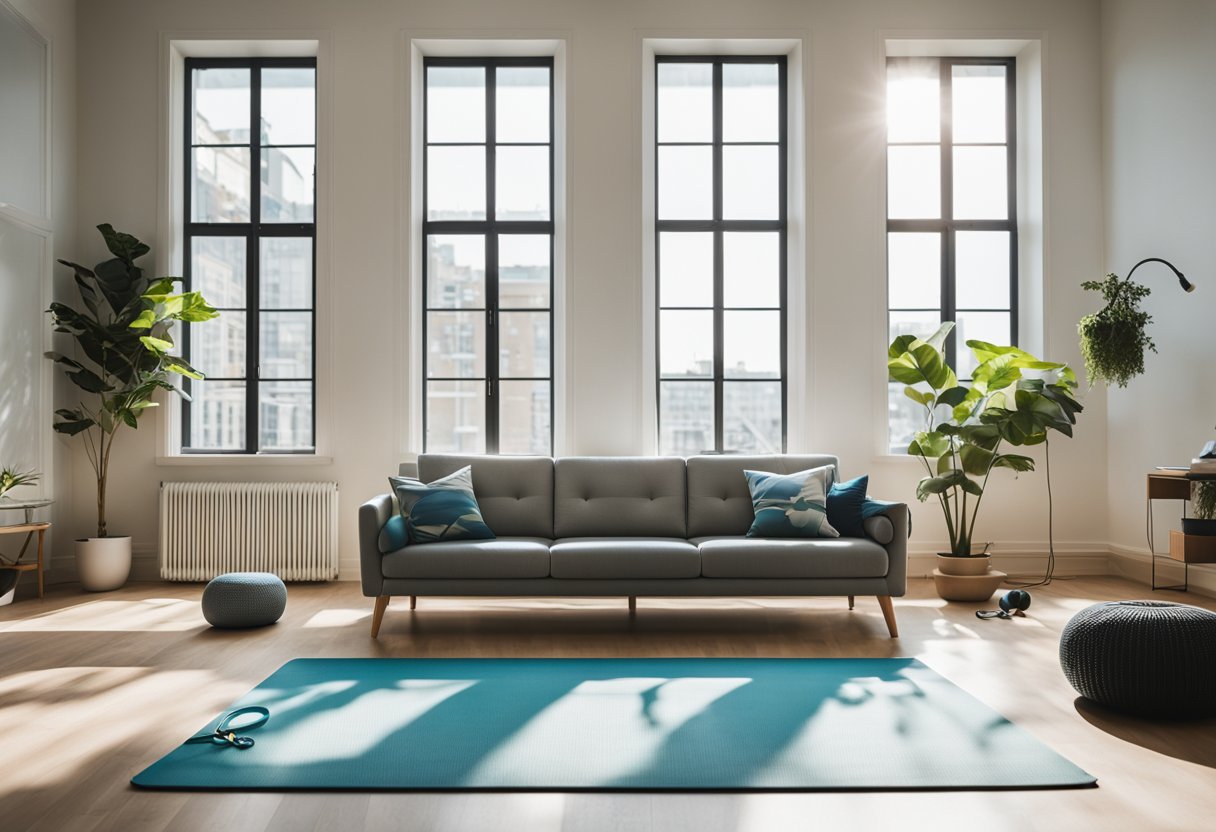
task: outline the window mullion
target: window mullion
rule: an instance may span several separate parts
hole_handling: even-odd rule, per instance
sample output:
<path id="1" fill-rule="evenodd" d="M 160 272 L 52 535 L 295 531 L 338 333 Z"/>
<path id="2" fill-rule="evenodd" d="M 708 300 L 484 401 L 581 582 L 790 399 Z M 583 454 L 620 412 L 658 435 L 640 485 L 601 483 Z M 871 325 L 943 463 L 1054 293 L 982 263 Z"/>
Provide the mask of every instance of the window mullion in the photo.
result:
<path id="1" fill-rule="evenodd" d="M 939 76 L 941 124 L 940 169 L 941 183 L 940 208 L 944 226 L 941 244 L 941 321 L 955 320 L 955 299 L 956 295 L 954 257 L 953 196 L 953 148 L 951 116 L 952 112 L 952 61 L 943 58 L 940 62 Z M 958 367 L 958 346 L 956 333 L 952 331 L 945 346 L 951 366 Z"/>
<path id="2" fill-rule="evenodd" d="M 250 77 L 250 219 L 250 231 L 247 237 L 246 272 L 246 399 L 245 403 L 246 453 L 255 454 L 260 450 L 259 430 L 260 344 L 260 254 L 258 242 L 261 223 L 261 119 L 261 61 L 251 62 Z"/>
<path id="3" fill-rule="evenodd" d="M 184 220 L 182 270 L 184 291 L 193 290 L 192 250 L 193 246 L 192 229 L 194 219 L 192 207 L 192 182 L 195 162 L 193 148 L 194 130 L 194 118 L 193 71 L 188 61 L 184 73 L 185 77 L 183 95 L 184 136 L 187 145 L 183 157 L 183 185 L 184 203 L 182 216 Z M 180 416 L 181 446 L 178 450 L 191 447 L 193 440 L 191 426 L 192 416 L 190 399 L 182 400 Z M 188 360 L 192 358 L 190 328 L 184 325 L 181 329 L 182 353 Z M 192 396 L 194 381 L 184 375 L 181 379 L 182 389 Z"/>
<path id="4" fill-rule="evenodd" d="M 1006 64 L 1005 76 L 1007 188 L 1008 207 L 1007 211 L 1010 233 L 1009 277 L 1010 281 L 1010 325 L 1011 345 L 1019 345 L 1019 291 L 1017 209 L 1017 184 L 1016 169 L 1017 147 L 1016 112 L 1016 80 L 1015 63 L 1010 59 Z"/>
<path id="5" fill-rule="evenodd" d="M 788 195 L 788 76 L 786 59 L 781 57 L 779 67 L 778 83 L 779 99 L 779 130 L 778 134 L 779 162 L 779 243 L 780 247 L 779 262 L 780 348 L 781 404 L 781 452 L 788 452 L 788 402 L 789 380 L 788 353 Z"/>
<path id="6" fill-rule="evenodd" d="M 714 450 L 724 450 L 724 283 L 723 242 L 722 127 L 722 61 L 714 61 L 712 73 L 712 158 L 714 234 L 713 238 L 714 256 L 713 280 L 714 304 L 713 324 L 714 334 Z"/>
<path id="7" fill-rule="evenodd" d="M 486 203 L 485 262 L 486 278 L 486 322 L 485 357 L 487 381 L 486 400 L 486 453 L 498 453 L 500 444 L 499 403 L 499 331 L 497 310 L 499 295 L 498 252 L 498 234 L 491 231 L 496 220 L 496 75 L 494 62 L 488 60 L 485 64 L 485 77 Z"/>

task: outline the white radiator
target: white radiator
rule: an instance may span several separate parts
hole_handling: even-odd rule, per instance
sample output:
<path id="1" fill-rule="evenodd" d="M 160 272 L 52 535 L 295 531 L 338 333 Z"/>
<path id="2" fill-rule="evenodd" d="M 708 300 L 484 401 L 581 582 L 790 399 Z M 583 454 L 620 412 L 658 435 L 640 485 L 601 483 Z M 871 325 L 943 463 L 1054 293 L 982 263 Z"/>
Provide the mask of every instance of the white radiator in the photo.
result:
<path id="1" fill-rule="evenodd" d="M 274 573 L 286 581 L 336 580 L 338 573 L 338 488 L 335 482 L 232 483 L 228 482 L 164 482 L 160 489 L 160 574 L 164 580 L 203 581 L 231 571 L 261 571 Z"/>

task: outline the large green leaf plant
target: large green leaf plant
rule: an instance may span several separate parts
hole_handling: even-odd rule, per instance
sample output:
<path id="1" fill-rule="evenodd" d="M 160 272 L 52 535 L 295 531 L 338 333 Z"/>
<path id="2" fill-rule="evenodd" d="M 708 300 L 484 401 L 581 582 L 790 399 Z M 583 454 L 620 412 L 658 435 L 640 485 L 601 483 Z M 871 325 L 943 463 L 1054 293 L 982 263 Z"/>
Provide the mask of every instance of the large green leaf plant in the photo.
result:
<path id="1" fill-rule="evenodd" d="M 184 391 L 172 382 L 173 373 L 200 380 L 203 376 L 181 357 L 173 354 L 172 328 L 176 323 L 193 324 L 219 316 L 198 292 L 173 293 L 174 286 L 181 278 L 148 278 L 135 261 L 151 252 L 149 246 L 129 234 L 115 231 L 110 224 L 97 226 L 112 256 L 91 269 L 65 260 L 57 261 L 73 270 L 83 307 L 79 309 L 57 302 L 50 305 L 55 331 L 72 336 L 76 347 L 73 356 L 51 351 L 45 355 L 59 365 L 83 396 L 76 407 L 56 410 L 55 431 L 70 436 L 84 434 L 86 451 L 97 478 L 97 537 L 106 537 L 106 490 L 114 440 L 124 426 L 135 429 L 142 411 L 158 405 L 152 398 L 160 388 L 188 398 Z"/>
<path id="2" fill-rule="evenodd" d="M 960 384 L 942 349 L 955 323 L 947 321 L 927 339 L 905 334 L 894 339 L 888 350 L 889 379 L 906 385 L 904 393 L 924 408 L 924 429 L 917 432 L 907 451 L 923 461 L 927 474 L 917 485 L 917 499 L 923 502 L 935 497 L 941 506 L 948 531 L 952 556 L 970 556 L 977 517 L 991 473 L 999 467 L 1019 472 L 1034 471 L 1034 460 L 1030 457 L 1005 450 L 1047 443 L 1050 430 L 1071 437 L 1081 405 L 1072 395 L 1078 384 L 1073 370 L 1066 364 L 1044 361 L 1016 347 L 971 340 L 966 342 L 978 362 L 969 384 Z"/>

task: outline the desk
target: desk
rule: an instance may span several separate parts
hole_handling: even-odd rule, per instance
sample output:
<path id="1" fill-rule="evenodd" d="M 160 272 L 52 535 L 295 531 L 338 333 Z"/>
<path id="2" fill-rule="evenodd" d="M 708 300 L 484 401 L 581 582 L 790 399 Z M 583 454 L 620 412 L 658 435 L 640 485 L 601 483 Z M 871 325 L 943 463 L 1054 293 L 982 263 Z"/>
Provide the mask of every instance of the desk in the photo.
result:
<path id="1" fill-rule="evenodd" d="M 33 570 L 37 571 L 38 589 L 38 597 L 43 599 L 44 591 L 43 560 L 44 545 L 44 537 L 46 530 L 50 528 L 51 523 L 24 523 L 16 525 L 0 526 L 0 535 L 26 533 L 26 539 L 15 561 L 11 563 L 5 560 L 0 560 L 0 569 L 6 569 L 13 570 L 19 573 Z M 37 562 L 21 562 L 32 538 L 37 533 Z"/>
<path id="2" fill-rule="evenodd" d="M 1168 554 L 1155 552 L 1152 500 L 1175 499 L 1183 501 L 1183 514 L 1185 518 L 1186 504 L 1190 499 L 1192 482 L 1216 479 L 1216 475 L 1193 475 L 1184 470 L 1157 470 L 1148 473 L 1146 480 L 1146 526 L 1147 538 L 1152 565 L 1152 590 L 1163 589 L 1187 591 L 1189 580 L 1189 564 L 1194 563 L 1216 563 L 1216 536 L 1188 535 L 1176 530 L 1170 530 L 1170 545 Z M 1183 565 L 1184 579 L 1182 585 L 1168 586 L 1158 586 L 1156 582 L 1156 565 L 1159 558 L 1168 558 Z"/>

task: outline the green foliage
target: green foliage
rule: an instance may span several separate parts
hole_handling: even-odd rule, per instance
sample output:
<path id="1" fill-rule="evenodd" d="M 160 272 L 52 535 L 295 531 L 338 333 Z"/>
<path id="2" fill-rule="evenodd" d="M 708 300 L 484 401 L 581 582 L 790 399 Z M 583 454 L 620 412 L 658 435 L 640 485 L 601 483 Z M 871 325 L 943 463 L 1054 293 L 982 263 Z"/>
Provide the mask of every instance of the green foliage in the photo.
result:
<path id="1" fill-rule="evenodd" d="M 58 262 L 72 269 L 84 309 L 56 302 L 50 305 L 55 331 L 71 336 L 75 344 L 74 356 L 49 351 L 45 356 L 58 364 L 83 394 L 77 407 L 56 410 L 55 431 L 68 436 L 84 434 L 87 451 L 98 481 L 98 537 L 105 537 L 105 492 L 111 451 L 116 433 L 123 427 L 137 428 L 141 412 L 157 405 L 153 398 L 157 390 L 168 390 L 187 397 L 171 380 L 173 373 L 201 380 L 202 374 L 171 352 L 174 346 L 170 329 L 177 323 L 199 323 L 219 316 L 198 292 L 173 293 L 174 284 L 181 278 L 149 278 L 134 261 L 148 254 L 151 248 L 131 235 L 116 231 L 108 224 L 97 226 L 113 256 L 90 269 L 63 259 Z"/>
<path id="2" fill-rule="evenodd" d="M 36 483 L 40 478 L 40 474 L 31 470 L 29 471 L 21 471 L 13 468 L 5 467 L 0 470 L 0 496 L 17 487 Z"/>
<path id="3" fill-rule="evenodd" d="M 1112 272 L 1102 281 L 1086 281 L 1081 284 L 1085 290 L 1101 292 L 1106 305 L 1097 312 L 1083 317 L 1078 326 L 1081 350 L 1091 386 L 1098 382 L 1113 383 L 1125 388 L 1130 380 L 1145 371 L 1145 350 L 1156 352 L 1155 344 L 1145 330 L 1153 318 L 1140 308 L 1140 303 L 1151 293 L 1150 289 L 1129 279 L 1121 279 Z"/>
<path id="4" fill-rule="evenodd" d="M 977 361 L 970 386 L 960 385 L 954 370 L 947 365 L 942 347 L 955 324 L 947 322 L 926 339 L 908 335 L 897 337 L 888 348 L 889 379 L 905 384 L 905 395 L 925 408 L 925 426 L 909 445 L 908 453 L 921 459 L 928 473 L 917 486 L 917 499 L 923 502 L 935 496 L 943 510 L 954 556 L 969 556 L 976 518 L 991 472 L 999 467 L 1018 472 L 1034 471 L 1034 460 L 1029 456 L 1002 452 L 1002 445 L 1018 447 L 1045 443 L 1051 430 L 1069 437 L 1082 406 L 1072 395 L 1077 386 L 1076 374 L 1066 364 L 1044 361 L 1018 348 L 973 340 L 967 342 Z"/>
<path id="5" fill-rule="evenodd" d="M 1210 520 L 1216 519 L 1216 481 L 1208 480 L 1203 480 L 1192 483 L 1192 503 L 1196 519 Z"/>

